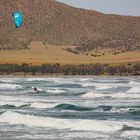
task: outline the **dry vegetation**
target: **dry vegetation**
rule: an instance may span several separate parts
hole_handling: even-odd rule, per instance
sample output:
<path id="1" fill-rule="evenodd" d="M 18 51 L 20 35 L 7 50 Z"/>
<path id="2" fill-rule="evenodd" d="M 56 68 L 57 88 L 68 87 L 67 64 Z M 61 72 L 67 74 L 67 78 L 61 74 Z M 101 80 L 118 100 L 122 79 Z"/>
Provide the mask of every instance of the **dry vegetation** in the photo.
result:
<path id="1" fill-rule="evenodd" d="M 77 64 L 75 65 L 84 64 L 93 64 L 97 63 L 108 64 L 115 63 L 136 62 L 140 62 L 140 51 L 135 51 L 127 52 L 115 55 L 107 53 L 109 54 L 107 55 L 103 55 L 99 57 L 93 57 L 92 54 L 96 52 L 92 51 L 91 51 L 89 55 L 83 54 L 76 54 L 66 51 L 67 48 L 73 48 L 76 46 L 65 46 L 49 45 L 48 43 L 44 42 L 33 42 L 28 46 L 29 48 L 30 49 L 20 50 L 1 50 L 0 53 L 0 62 L 1 64 L 8 63 L 14 63 L 19 64 L 26 63 L 34 65 L 39 65 L 47 63 L 51 63 L 56 64 L 54 63 L 67 64 Z"/>

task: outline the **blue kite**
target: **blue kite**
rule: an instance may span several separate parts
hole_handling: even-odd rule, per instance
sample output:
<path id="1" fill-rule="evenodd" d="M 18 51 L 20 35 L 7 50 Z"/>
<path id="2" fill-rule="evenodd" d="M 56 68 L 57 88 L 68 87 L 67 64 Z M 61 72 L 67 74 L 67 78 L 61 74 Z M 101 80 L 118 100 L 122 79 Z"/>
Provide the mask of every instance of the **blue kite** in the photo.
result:
<path id="1" fill-rule="evenodd" d="M 15 21 L 15 26 L 16 28 L 20 28 L 22 26 L 23 22 L 23 13 L 21 12 L 13 12 L 13 16 Z"/>

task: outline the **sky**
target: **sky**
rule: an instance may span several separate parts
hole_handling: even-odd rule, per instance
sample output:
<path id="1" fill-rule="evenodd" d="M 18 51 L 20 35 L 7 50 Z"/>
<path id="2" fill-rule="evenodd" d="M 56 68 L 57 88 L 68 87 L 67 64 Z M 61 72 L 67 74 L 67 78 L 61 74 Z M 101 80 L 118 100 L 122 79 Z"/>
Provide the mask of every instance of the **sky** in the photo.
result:
<path id="1" fill-rule="evenodd" d="M 140 0 L 56 0 L 70 5 L 71 5 L 75 7 L 78 7 L 86 9 L 94 10 L 108 14 L 114 14 L 125 15 L 140 16 Z"/>

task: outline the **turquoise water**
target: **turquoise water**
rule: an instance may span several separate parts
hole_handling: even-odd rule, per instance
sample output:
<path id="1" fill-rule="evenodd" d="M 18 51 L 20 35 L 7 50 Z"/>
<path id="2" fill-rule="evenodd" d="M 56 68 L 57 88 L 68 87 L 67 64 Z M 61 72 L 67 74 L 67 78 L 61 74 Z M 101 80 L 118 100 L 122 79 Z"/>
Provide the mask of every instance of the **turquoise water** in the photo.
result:
<path id="1" fill-rule="evenodd" d="M 95 77 L 93 78 L 1 78 L 0 81 L 0 139 L 5 140 L 19 140 L 33 140 L 41 140 L 91 140 L 136 140 L 140 140 L 140 77 Z M 36 86 L 40 92 L 38 94 L 33 92 L 33 87 Z"/>

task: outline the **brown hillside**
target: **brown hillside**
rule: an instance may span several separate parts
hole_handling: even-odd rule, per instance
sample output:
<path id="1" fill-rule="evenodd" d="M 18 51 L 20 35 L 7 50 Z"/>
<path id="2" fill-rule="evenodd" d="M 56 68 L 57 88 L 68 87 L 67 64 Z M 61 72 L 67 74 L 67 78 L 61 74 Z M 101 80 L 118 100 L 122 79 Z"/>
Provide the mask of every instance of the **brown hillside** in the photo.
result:
<path id="1" fill-rule="evenodd" d="M 45 41 L 51 44 L 64 45 L 66 44 L 71 45 L 78 45 L 77 51 L 90 50 L 97 48 L 108 48 L 108 47 L 121 49 L 124 51 L 134 49 L 140 49 L 140 17 L 121 16 L 113 15 L 108 15 L 93 11 L 89 10 L 85 10 L 76 8 L 57 2 L 53 0 L 1 0 L 0 3 L 0 48 L 2 49 L 25 48 L 30 41 Z M 24 15 L 24 23 L 21 29 L 15 29 L 15 28 L 12 16 L 12 11 L 22 11 Z"/>

